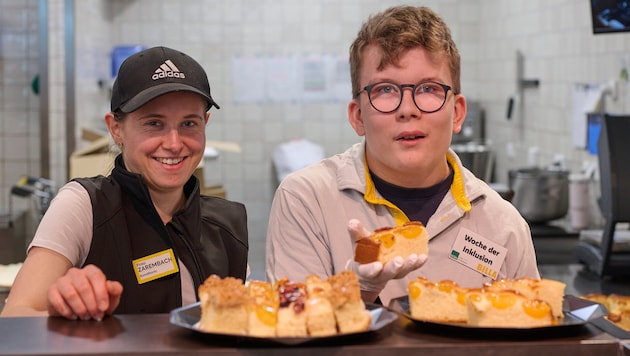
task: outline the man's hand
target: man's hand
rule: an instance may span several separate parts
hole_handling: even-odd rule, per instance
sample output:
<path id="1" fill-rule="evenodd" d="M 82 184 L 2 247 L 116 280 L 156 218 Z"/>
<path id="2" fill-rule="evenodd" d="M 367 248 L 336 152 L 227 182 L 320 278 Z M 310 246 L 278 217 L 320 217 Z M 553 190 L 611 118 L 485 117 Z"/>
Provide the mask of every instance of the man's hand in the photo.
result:
<path id="1" fill-rule="evenodd" d="M 373 293 L 377 295 L 385 286 L 389 280 L 403 278 L 409 273 L 421 267 L 427 261 L 427 255 L 423 254 L 420 255 L 412 254 L 405 258 L 398 256 L 393 259 L 384 265 L 378 261 L 365 264 L 361 264 L 351 259 L 346 262 L 346 269 L 350 270 L 358 275 L 361 288 L 362 291 Z M 353 219 L 348 222 L 348 230 L 354 241 L 370 235 L 370 232 L 365 229 L 360 221 Z"/>
<path id="2" fill-rule="evenodd" d="M 106 315 L 111 315 L 118 305 L 123 290 L 122 286 L 119 282 L 107 280 L 105 274 L 97 267 L 93 265 L 88 265 L 81 269 L 77 268 L 71 268 L 50 287 L 48 293 L 48 311 L 50 316 L 60 316 L 74 320 L 78 319 L 85 320 L 93 319 L 100 320 Z"/>

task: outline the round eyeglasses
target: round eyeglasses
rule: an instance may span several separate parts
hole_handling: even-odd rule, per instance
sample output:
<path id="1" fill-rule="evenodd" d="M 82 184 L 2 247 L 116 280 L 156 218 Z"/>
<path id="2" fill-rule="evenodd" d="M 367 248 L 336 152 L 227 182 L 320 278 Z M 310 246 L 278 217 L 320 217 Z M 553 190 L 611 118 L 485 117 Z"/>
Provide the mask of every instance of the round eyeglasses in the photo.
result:
<path id="1" fill-rule="evenodd" d="M 404 88 L 411 88 L 413 101 L 417 108 L 424 113 L 431 113 L 439 111 L 445 103 L 448 91 L 452 89 L 450 86 L 440 83 L 431 81 L 426 81 L 415 84 L 399 84 L 388 82 L 379 82 L 366 86 L 360 91 L 355 94 L 355 98 L 363 91 L 365 91 L 373 108 L 382 113 L 390 113 L 397 110 L 400 106 L 403 98 Z"/>

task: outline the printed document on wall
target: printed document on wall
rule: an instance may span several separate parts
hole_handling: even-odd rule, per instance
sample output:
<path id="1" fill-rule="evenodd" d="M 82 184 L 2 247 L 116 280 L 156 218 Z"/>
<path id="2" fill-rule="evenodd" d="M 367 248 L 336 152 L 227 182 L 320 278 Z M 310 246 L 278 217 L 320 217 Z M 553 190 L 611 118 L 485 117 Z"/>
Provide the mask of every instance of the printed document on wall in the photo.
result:
<path id="1" fill-rule="evenodd" d="M 233 92 L 234 102 L 238 104 L 249 103 L 258 103 L 262 104 L 266 98 L 265 82 L 264 78 L 265 68 L 265 61 L 258 56 L 244 57 L 238 56 L 233 58 L 232 64 Z"/>

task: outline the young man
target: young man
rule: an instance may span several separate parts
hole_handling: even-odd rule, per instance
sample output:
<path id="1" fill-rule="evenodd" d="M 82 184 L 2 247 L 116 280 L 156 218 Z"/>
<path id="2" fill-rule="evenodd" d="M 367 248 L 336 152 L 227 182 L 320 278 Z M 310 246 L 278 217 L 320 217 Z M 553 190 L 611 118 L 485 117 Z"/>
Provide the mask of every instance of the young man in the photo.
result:
<path id="1" fill-rule="evenodd" d="M 466 101 L 460 88 L 460 57 L 447 26 L 439 16 L 426 7 L 397 6 L 370 17 L 362 27 L 350 49 L 350 63 L 353 97 L 348 106 L 349 121 L 356 133 L 365 139 L 344 152 L 287 176 L 277 190 L 272 206 L 267 236 L 266 265 L 268 279 L 273 281 L 285 277 L 300 281 L 310 274 L 328 276 L 349 268 L 359 274 L 363 299 L 371 303 L 379 296 L 382 303 L 387 304 L 393 298 L 406 295 L 408 282 L 420 275 L 435 281 L 449 279 L 467 287 L 480 287 L 491 279 L 525 277 L 540 278 L 528 225 L 515 208 L 464 167 L 450 147 L 452 134 L 460 132 L 466 113 Z M 430 235 L 429 255 L 411 256 L 405 260 L 399 258 L 383 266 L 377 262 L 359 266 L 353 259 L 356 239 L 378 228 L 399 225 L 409 220 L 422 221 Z"/>

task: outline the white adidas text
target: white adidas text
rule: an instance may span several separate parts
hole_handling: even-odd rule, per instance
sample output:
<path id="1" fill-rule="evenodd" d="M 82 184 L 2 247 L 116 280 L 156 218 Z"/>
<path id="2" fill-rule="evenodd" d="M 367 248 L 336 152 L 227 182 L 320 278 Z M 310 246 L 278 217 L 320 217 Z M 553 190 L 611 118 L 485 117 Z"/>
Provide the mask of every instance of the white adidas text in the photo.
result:
<path id="1" fill-rule="evenodd" d="M 165 72 L 155 73 L 152 77 L 152 79 L 155 80 L 162 78 L 170 77 L 179 78 L 185 78 L 185 75 L 183 74 L 185 73 L 168 71 L 169 72 Z"/>

